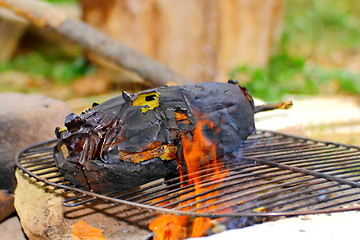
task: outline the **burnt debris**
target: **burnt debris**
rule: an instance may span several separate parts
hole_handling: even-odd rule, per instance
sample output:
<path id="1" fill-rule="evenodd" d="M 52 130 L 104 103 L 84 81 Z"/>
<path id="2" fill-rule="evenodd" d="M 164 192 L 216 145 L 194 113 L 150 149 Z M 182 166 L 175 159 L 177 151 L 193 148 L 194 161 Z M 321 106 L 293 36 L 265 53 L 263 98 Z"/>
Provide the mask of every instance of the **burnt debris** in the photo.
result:
<path id="1" fill-rule="evenodd" d="M 78 116 L 71 114 L 65 119 L 65 127 L 55 130 L 58 141 L 54 149 L 55 161 L 60 170 L 68 180 L 76 185 L 100 192 L 118 189 L 128 189 L 161 178 L 176 174 L 179 167 L 186 168 L 180 160 L 182 152 L 180 136 L 184 135 L 188 137 L 192 136 L 197 122 L 203 119 L 210 120 L 216 128 L 203 127 L 203 131 L 207 138 L 216 144 L 218 158 L 239 148 L 248 136 L 255 132 L 254 119 L 254 114 L 257 110 L 251 97 L 246 90 L 235 82 L 223 83 L 208 82 L 194 85 L 161 87 L 144 91 L 134 94 L 123 92 L 122 96 L 115 97 L 84 112 Z"/>

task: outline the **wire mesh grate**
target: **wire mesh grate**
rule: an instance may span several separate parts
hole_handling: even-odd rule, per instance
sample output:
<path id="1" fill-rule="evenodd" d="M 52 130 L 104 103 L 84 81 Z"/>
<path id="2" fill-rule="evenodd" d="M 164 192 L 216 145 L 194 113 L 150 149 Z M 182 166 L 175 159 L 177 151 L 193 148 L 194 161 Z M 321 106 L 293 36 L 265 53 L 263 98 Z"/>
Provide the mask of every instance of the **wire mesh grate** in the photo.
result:
<path id="1" fill-rule="evenodd" d="M 48 185 L 73 192 L 74 196 L 64 201 L 65 206 L 78 206 L 99 199 L 121 204 L 126 204 L 151 210 L 181 215 L 213 217 L 236 216 L 284 216 L 317 213 L 326 213 L 360 209 L 360 148 L 358 147 L 314 140 L 267 131 L 259 131 L 254 135 L 250 136 L 243 146 L 237 158 L 231 161 L 219 161 L 198 172 L 185 175 L 183 179 L 176 177 L 169 179 L 160 179 L 130 190 L 99 193 L 76 187 L 66 180 L 55 165 L 52 153 L 55 140 L 42 143 L 24 149 L 18 156 L 17 165 L 23 172 Z M 185 181 L 194 173 L 194 178 L 201 188 L 201 192 L 193 184 Z M 217 169 L 216 175 L 209 170 Z"/>

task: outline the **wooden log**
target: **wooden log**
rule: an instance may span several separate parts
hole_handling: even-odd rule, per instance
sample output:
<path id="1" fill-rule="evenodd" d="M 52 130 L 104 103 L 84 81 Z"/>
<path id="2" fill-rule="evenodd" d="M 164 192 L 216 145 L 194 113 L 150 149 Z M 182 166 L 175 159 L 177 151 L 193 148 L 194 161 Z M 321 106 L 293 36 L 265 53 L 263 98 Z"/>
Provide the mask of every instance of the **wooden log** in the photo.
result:
<path id="1" fill-rule="evenodd" d="M 28 22 L 23 19 L 19 17 L 15 14 L 8 10 L 0 7 L 0 44 L 1 48 L 0 55 L 0 62 L 5 62 L 9 60 L 12 56 L 17 47 L 19 41 L 24 32 L 25 32 L 28 25 Z"/>
<path id="2" fill-rule="evenodd" d="M 24 17 L 40 28 L 48 28 L 57 32 L 76 42 L 87 49 L 103 57 L 128 70 L 135 72 L 152 85 L 157 86 L 165 85 L 169 82 L 173 82 L 181 84 L 189 83 L 190 81 L 174 73 L 173 71 L 163 64 L 111 38 L 105 34 L 80 21 L 68 18 L 61 12 L 46 2 L 35 0 L 0 0 L 0 5 L 5 7 Z"/>

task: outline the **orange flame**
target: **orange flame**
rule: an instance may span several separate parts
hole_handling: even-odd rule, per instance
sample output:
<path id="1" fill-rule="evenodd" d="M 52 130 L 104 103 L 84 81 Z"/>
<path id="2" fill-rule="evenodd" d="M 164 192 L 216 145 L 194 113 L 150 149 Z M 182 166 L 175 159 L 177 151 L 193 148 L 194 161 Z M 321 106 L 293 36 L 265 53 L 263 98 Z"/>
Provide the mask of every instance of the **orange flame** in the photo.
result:
<path id="1" fill-rule="evenodd" d="M 205 125 L 214 131 L 214 124 L 207 120 L 200 120 L 196 125 L 193 136 L 189 137 L 184 134 L 181 137 L 183 149 L 183 156 L 186 163 L 186 167 L 188 175 L 187 185 L 193 184 L 195 191 L 184 194 L 179 199 L 184 199 L 193 195 L 197 195 L 195 201 L 197 201 L 196 206 L 198 208 L 205 204 L 213 203 L 215 199 L 208 200 L 203 203 L 198 202 L 199 200 L 208 198 L 208 197 L 217 195 L 217 191 L 213 191 L 209 193 L 198 196 L 200 194 L 215 188 L 221 184 L 220 180 L 226 177 L 228 171 L 221 171 L 222 169 L 221 165 L 217 163 L 216 152 L 216 144 L 205 137 L 202 130 Z M 213 221 L 209 218 L 202 217 L 192 218 L 188 216 L 179 216 L 168 214 L 164 214 L 152 221 L 149 226 L 149 229 L 155 233 L 154 240 L 178 240 L 190 237 L 199 237 L 203 236 L 209 228 L 213 225 Z M 210 186 L 202 186 L 200 182 L 204 179 L 203 175 L 207 175 L 206 177 L 209 182 L 218 182 L 215 184 L 210 184 Z M 185 201 L 178 205 L 183 207 L 184 212 L 192 207 L 183 206 L 189 203 L 189 201 Z M 207 209 L 197 210 L 197 212 L 204 212 L 216 209 L 216 205 L 213 205 L 211 209 Z M 180 167 L 180 180 L 184 182 L 184 177 L 182 169 Z M 200 174 L 199 169 L 206 169 L 207 173 L 201 172 Z M 211 164 L 213 167 L 209 168 Z"/>
<path id="2" fill-rule="evenodd" d="M 73 225 L 72 230 L 72 240 L 106 240 L 102 233 L 103 232 L 99 229 L 91 226 L 85 222 L 81 220 L 79 220 Z"/>

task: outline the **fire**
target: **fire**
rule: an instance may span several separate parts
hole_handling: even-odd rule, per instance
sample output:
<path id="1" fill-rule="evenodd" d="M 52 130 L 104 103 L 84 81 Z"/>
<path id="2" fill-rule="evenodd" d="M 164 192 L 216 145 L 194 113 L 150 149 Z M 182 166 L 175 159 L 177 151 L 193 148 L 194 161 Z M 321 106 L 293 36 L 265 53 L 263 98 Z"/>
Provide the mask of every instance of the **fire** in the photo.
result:
<path id="1" fill-rule="evenodd" d="M 72 240 L 106 240 L 102 233 L 103 232 L 99 229 L 91 226 L 85 222 L 81 220 L 80 220 L 74 224 L 72 228 Z"/>
<path id="2" fill-rule="evenodd" d="M 187 185 L 194 184 L 194 191 L 189 193 L 183 194 L 179 199 L 185 199 L 191 196 L 200 194 L 218 187 L 221 183 L 221 179 L 225 178 L 227 174 L 227 171 L 223 171 L 221 164 L 217 164 L 216 151 L 216 144 L 209 140 L 203 133 L 203 127 L 208 127 L 214 131 L 214 124 L 207 120 L 200 120 L 196 125 L 193 136 L 189 137 L 184 134 L 181 137 L 183 149 L 183 159 L 186 163 L 187 172 L 188 174 Z M 213 221 L 209 218 L 202 217 L 192 218 L 188 216 L 179 216 L 168 214 L 164 214 L 152 221 L 149 226 L 149 229 L 155 233 L 154 240 L 178 240 L 193 237 L 199 237 L 203 236 L 209 228 L 213 225 Z M 204 194 L 195 198 L 197 209 L 205 204 L 213 203 L 215 199 L 208 200 L 203 203 L 198 202 L 199 200 L 208 198 L 217 195 L 217 191 L 211 191 L 210 193 Z M 203 175 L 207 175 L 206 177 L 209 182 L 213 182 L 216 184 L 208 184 L 211 186 L 202 186 L 201 181 L 204 179 Z M 187 211 L 192 207 L 186 206 L 186 205 L 192 202 L 186 201 L 181 203 L 178 207 L 185 206 L 181 209 Z M 216 206 L 215 204 L 211 209 L 206 208 L 196 211 L 201 212 L 205 212 L 215 210 Z M 180 180 L 184 182 L 184 175 L 182 170 L 180 167 Z M 206 173 L 202 172 L 200 175 L 199 169 L 207 169 Z"/>

